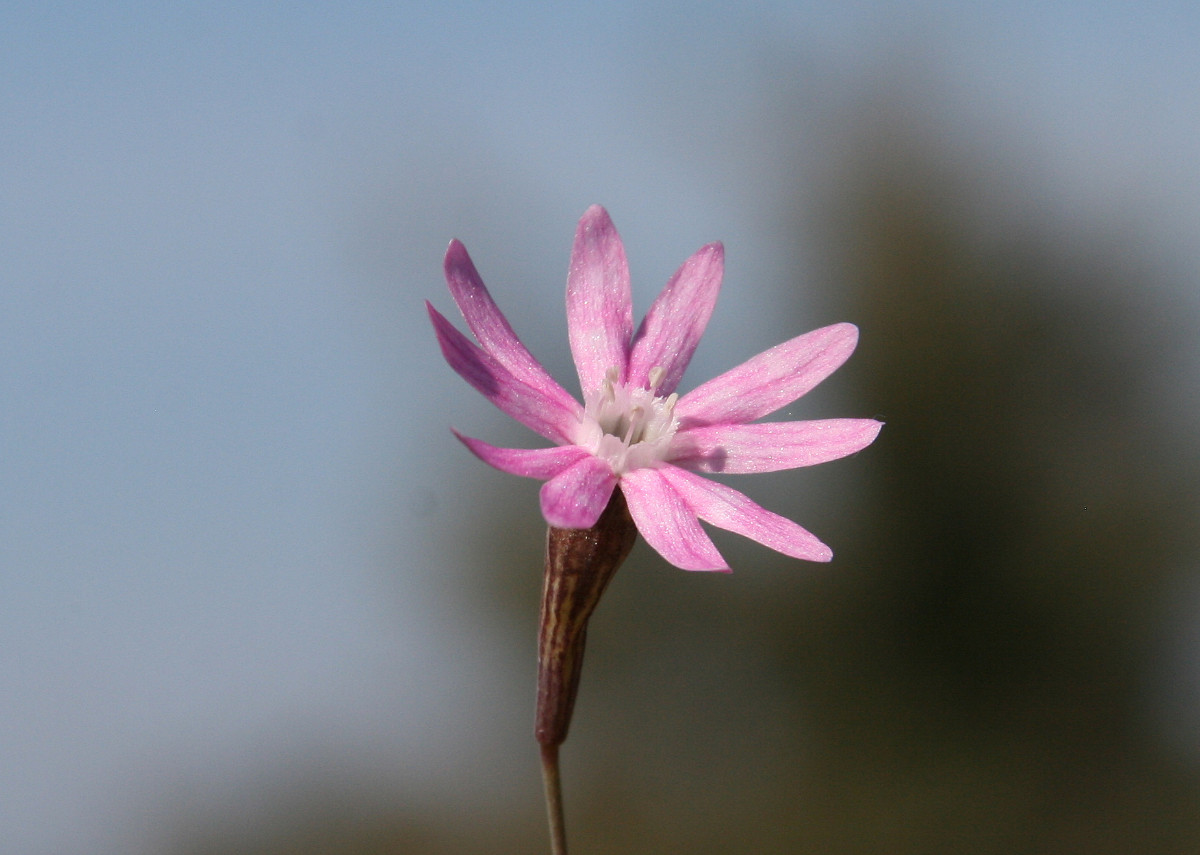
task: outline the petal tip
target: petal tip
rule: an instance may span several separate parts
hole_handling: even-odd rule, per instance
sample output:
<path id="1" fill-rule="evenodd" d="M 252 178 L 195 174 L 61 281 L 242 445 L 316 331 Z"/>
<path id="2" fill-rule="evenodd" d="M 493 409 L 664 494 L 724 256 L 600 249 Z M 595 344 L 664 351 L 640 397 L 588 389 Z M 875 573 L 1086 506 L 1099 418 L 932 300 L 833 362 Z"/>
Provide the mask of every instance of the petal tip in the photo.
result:
<path id="1" fill-rule="evenodd" d="M 424 302 L 427 312 L 434 327 L 440 338 L 440 331 L 443 326 L 450 325 L 446 319 L 432 304 L 427 298 Z"/>
<path id="2" fill-rule="evenodd" d="M 714 567 L 688 568 L 693 572 L 706 572 L 726 574 L 730 574 L 733 572 L 731 567 L 724 565 L 722 566 Z"/>
<path id="3" fill-rule="evenodd" d="M 831 326 L 830 330 L 836 334 L 838 338 L 846 340 L 852 348 L 856 345 L 859 337 L 859 329 L 855 324 L 848 322 L 841 322 Z"/>
<path id="4" fill-rule="evenodd" d="M 585 223 L 591 224 L 597 222 L 612 221 L 606 209 L 601 205 L 597 204 L 593 204 L 586 209 L 580 220 L 581 225 Z"/>
<path id="5" fill-rule="evenodd" d="M 553 498 L 546 498 L 545 484 L 543 485 L 540 504 L 543 516 L 549 526 L 555 528 L 573 530 L 588 529 L 595 525 L 599 518 L 599 514 L 593 514 L 586 509 L 576 506 L 562 503 Z"/>
<path id="6" fill-rule="evenodd" d="M 589 207 L 584 213 L 578 222 L 576 236 L 577 240 L 581 239 L 586 235 L 596 232 L 603 234 L 616 231 L 615 226 L 608 212 L 603 206 L 597 204 Z"/>
<path id="7" fill-rule="evenodd" d="M 444 269 L 448 274 L 452 269 L 465 262 L 470 263 L 469 255 L 465 246 L 459 239 L 455 238 L 449 242 L 444 258 Z"/>

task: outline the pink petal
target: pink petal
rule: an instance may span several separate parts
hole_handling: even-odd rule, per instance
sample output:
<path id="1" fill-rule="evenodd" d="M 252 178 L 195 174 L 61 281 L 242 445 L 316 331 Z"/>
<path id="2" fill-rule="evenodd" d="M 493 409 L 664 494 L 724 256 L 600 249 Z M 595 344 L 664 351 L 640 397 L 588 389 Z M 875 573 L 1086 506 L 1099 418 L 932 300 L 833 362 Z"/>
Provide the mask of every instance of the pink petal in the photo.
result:
<path id="1" fill-rule="evenodd" d="M 571 443 L 570 436 L 579 419 L 580 404 L 570 399 L 575 409 L 569 409 L 559 400 L 546 394 L 544 390 L 529 385 L 518 380 L 493 357 L 470 341 L 428 303 L 427 308 L 445 359 L 456 372 L 500 409 L 544 437 L 560 445 Z"/>
<path id="2" fill-rule="evenodd" d="M 451 432 L 473 453 L 482 460 L 495 468 L 511 474 L 543 480 L 551 479 L 585 457 L 590 456 L 589 452 L 579 446 L 568 445 L 534 449 L 513 449 L 497 447 L 483 441 L 465 436 L 455 431 Z"/>
<path id="3" fill-rule="evenodd" d="M 670 463 L 695 471 L 740 474 L 775 471 L 822 463 L 849 455 L 869 445 L 879 433 L 883 423 L 869 419 L 832 419 L 821 420 L 732 425 L 723 424 L 681 429 L 672 440 Z"/>
<path id="4" fill-rule="evenodd" d="M 588 454 L 546 482 L 541 489 L 540 498 L 543 515 L 552 527 L 572 529 L 589 528 L 595 524 L 607 505 L 618 479 L 605 461 Z"/>
<path id="5" fill-rule="evenodd" d="M 601 206 L 593 206 L 585 212 L 578 225 L 568 275 L 566 302 L 570 345 L 585 397 L 601 387 L 607 370 L 616 366 L 621 380 L 625 379 L 633 324 L 630 280 L 627 262 L 622 242 L 606 211 Z"/>
<path id="6" fill-rule="evenodd" d="M 479 344 L 517 379 L 557 400 L 564 406 L 571 408 L 574 399 L 549 374 L 520 341 L 489 293 L 462 243 L 454 239 L 450 244 L 445 257 L 444 268 L 446 279 L 454 300 Z"/>
<path id="7" fill-rule="evenodd" d="M 686 570 L 713 570 L 728 571 L 729 567 L 699 523 L 696 514 L 687 502 L 662 475 L 663 469 L 644 468 L 626 472 L 621 479 L 621 488 L 636 526 L 649 545 L 662 555 L 671 564 Z"/>
<path id="8" fill-rule="evenodd" d="M 651 369 L 661 367 L 665 373 L 657 388 L 657 395 L 668 395 L 676 389 L 708 323 L 717 299 L 723 275 L 723 247 L 719 242 L 704 247 L 688 259 L 671 278 L 651 307 L 635 335 L 631 352 L 628 381 L 641 387 L 646 384 Z"/>
<path id="9" fill-rule="evenodd" d="M 853 324 L 841 323 L 809 332 L 770 349 L 694 389 L 678 401 L 676 412 L 684 426 L 751 422 L 789 404 L 813 388 L 841 365 L 853 351 L 857 342 L 858 330 Z"/>
<path id="10" fill-rule="evenodd" d="M 809 532 L 794 522 L 760 507 L 742 493 L 726 486 L 678 468 L 667 466 L 658 470 L 664 479 L 700 518 L 718 527 L 743 535 L 785 555 L 805 560 L 825 562 L 832 559 L 832 551 Z"/>

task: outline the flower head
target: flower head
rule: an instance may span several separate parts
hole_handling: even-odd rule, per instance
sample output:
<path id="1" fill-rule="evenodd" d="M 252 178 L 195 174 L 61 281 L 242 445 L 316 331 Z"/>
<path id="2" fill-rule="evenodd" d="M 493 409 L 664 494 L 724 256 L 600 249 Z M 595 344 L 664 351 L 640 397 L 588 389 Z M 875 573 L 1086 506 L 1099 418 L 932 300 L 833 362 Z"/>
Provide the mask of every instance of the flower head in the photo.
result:
<path id="1" fill-rule="evenodd" d="M 857 344 L 857 328 L 845 323 L 819 329 L 778 345 L 680 396 L 675 392 L 711 315 L 723 276 L 723 247 L 717 242 L 701 248 L 676 271 L 634 332 L 629 274 L 623 245 L 605 209 L 594 205 L 580 218 L 567 280 L 568 335 L 583 394 L 582 404 L 560 386 L 522 344 L 490 296 L 461 242 L 452 241 L 445 257 L 445 273 L 451 293 L 475 339 L 474 343 L 427 303 L 440 346 L 449 365 L 496 406 L 556 445 L 537 449 L 507 449 L 455 434 L 478 457 L 502 471 L 546 481 L 540 493 L 542 513 L 552 528 L 581 529 L 595 525 L 618 486 L 640 534 L 670 563 L 690 571 L 730 569 L 698 521 L 736 532 L 787 555 L 818 562 L 831 559 L 831 550 L 798 524 L 762 508 L 740 492 L 704 477 L 703 473 L 750 473 L 782 470 L 829 461 L 855 452 L 873 442 L 882 425 L 873 419 L 854 419 L 753 423 L 804 395 L 843 363 Z"/>

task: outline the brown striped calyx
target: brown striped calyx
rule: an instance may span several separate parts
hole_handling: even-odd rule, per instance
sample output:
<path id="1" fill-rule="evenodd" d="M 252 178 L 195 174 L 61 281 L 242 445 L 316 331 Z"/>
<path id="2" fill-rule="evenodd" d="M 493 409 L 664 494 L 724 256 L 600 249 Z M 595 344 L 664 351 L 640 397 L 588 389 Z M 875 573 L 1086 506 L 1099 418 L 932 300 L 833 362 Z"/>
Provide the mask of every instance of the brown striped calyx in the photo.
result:
<path id="1" fill-rule="evenodd" d="M 588 622 L 605 588 L 632 548 L 638 534 L 619 487 L 595 525 L 587 529 L 548 528 L 543 595 L 539 628 L 538 677 L 535 735 L 539 743 L 546 746 L 561 744 L 567 735 L 581 672 Z"/>

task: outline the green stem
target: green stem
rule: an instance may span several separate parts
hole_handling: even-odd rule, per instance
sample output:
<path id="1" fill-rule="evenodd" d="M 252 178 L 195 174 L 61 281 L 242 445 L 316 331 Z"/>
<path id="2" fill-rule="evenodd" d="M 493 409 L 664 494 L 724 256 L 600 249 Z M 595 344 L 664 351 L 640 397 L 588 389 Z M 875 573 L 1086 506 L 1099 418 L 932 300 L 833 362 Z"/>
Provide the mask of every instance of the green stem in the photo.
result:
<path id="1" fill-rule="evenodd" d="M 567 855 L 567 846 L 558 761 L 558 745 L 542 745 L 541 751 L 543 780 L 549 825 L 552 855 Z"/>

